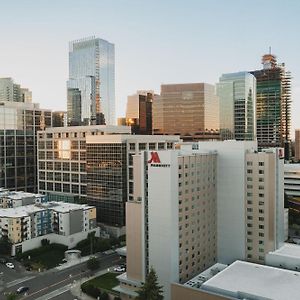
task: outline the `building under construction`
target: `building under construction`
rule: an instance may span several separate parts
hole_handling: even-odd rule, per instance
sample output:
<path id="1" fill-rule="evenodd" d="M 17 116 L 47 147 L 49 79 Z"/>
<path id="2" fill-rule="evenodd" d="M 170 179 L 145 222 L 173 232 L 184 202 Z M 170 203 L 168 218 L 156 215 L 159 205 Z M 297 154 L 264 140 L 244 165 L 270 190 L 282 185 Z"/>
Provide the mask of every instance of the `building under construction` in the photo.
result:
<path id="1" fill-rule="evenodd" d="M 285 151 L 285 159 L 289 159 L 290 151 L 291 110 L 291 77 L 290 72 L 286 71 L 284 63 L 280 64 L 277 63 L 276 56 L 272 54 L 265 54 L 262 58 L 263 69 L 250 72 L 256 77 L 257 85 L 256 117 L 257 119 L 257 139 L 259 148 L 274 147 L 284 147 Z"/>

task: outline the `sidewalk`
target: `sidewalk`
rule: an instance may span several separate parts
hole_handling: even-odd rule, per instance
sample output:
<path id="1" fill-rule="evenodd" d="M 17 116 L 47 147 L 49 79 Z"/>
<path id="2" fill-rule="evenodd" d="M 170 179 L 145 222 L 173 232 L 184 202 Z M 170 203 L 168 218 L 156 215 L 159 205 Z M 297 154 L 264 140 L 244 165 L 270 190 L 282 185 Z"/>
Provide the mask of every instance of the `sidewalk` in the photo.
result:
<path id="1" fill-rule="evenodd" d="M 100 276 L 109 272 L 109 269 L 104 269 L 106 270 L 101 270 L 97 272 L 92 276 L 88 277 L 84 277 L 77 281 L 75 281 L 70 289 L 71 294 L 74 296 L 74 299 L 81 300 L 95 300 L 95 298 L 89 296 L 82 292 L 80 286 L 81 288 L 81 284 L 96 277 Z"/>

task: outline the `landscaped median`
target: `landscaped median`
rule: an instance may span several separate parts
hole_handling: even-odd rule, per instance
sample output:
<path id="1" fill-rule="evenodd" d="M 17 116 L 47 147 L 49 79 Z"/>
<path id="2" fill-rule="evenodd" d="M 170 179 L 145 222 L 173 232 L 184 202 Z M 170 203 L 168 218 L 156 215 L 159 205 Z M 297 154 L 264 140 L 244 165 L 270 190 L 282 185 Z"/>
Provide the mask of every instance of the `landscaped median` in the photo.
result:
<path id="1" fill-rule="evenodd" d="M 119 284 L 119 282 L 117 278 L 116 278 L 119 274 L 117 273 L 109 272 L 94 278 L 88 281 L 84 282 L 81 286 L 82 291 L 88 295 L 96 299 L 99 297 L 100 300 L 104 300 L 113 299 L 115 300 L 120 299 L 118 293 L 112 290 L 113 288 Z"/>

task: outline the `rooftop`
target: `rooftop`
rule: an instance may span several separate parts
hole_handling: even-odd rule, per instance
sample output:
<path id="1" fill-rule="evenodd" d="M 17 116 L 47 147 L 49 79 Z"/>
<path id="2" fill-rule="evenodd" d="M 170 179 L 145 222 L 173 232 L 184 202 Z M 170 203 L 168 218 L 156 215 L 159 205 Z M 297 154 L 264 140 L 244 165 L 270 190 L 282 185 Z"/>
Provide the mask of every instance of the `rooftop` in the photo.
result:
<path id="1" fill-rule="evenodd" d="M 300 258 L 300 245 L 293 244 L 289 243 L 285 243 L 283 246 L 276 250 L 270 253 L 275 254 L 296 258 Z"/>
<path id="2" fill-rule="evenodd" d="M 281 300 L 292 299 L 299 299 L 300 291 L 300 273 L 298 272 L 282 269 L 261 265 L 240 261 L 236 261 L 225 269 L 204 283 L 201 288 L 208 291 L 221 294 L 225 296 L 241 299 Z"/>

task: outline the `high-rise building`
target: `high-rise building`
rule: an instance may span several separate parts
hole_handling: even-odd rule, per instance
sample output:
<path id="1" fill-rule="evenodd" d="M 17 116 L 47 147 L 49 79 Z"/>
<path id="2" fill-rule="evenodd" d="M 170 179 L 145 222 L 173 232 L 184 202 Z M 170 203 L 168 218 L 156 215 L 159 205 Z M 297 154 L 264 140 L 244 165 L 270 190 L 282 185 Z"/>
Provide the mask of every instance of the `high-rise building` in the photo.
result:
<path id="1" fill-rule="evenodd" d="M 174 149 L 175 143 L 180 141 L 179 137 L 175 136 L 129 135 L 115 135 L 97 136 L 89 135 L 86 139 L 87 186 L 87 202 L 97 208 L 97 217 L 99 222 L 115 227 L 122 228 L 125 224 L 125 205 L 127 201 L 133 199 L 135 177 L 133 170 L 133 156 L 143 151 L 151 150 L 152 151 Z"/>
<path id="2" fill-rule="evenodd" d="M 115 63 L 114 44 L 99 38 L 91 37 L 70 42 L 69 53 L 69 79 L 67 83 L 68 99 L 68 120 L 71 125 L 79 125 L 100 124 L 115 125 Z"/>
<path id="3" fill-rule="evenodd" d="M 154 267 L 164 291 L 164 299 L 170 299 L 170 282 L 177 282 L 184 283 L 216 262 L 217 254 L 217 153 L 213 151 L 206 152 L 197 150 L 193 151 L 191 146 L 190 149 L 162 151 L 146 151 L 134 157 L 134 199 L 128 202 L 126 208 L 127 265 L 127 272 L 119 276 L 120 284 L 116 289 L 122 293 L 123 299 L 133 294 L 132 286 L 140 287 L 151 267 Z"/>
<path id="4" fill-rule="evenodd" d="M 290 145 L 291 113 L 291 73 L 285 70 L 285 64 L 278 64 L 275 55 L 271 54 L 265 54 L 262 58 L 263 69 L 250 72 L 256 77 L 257 86 L 256 93 L 257 94 L 256 101 L 257 136 L 258 146 L 260 148 L 275 147 L 285 147 L 285 158 L 288 159 L 290 154 L 289 143 Z"/>
<path id="5" fill-rule="evenodd" d="M 268 252 L 273 251 L 279 248 L 284 244 L 284 182 L 283 178 L 284 170 L 284 153 L 283 148 L 271 148 L 258 153 L 254 151 L 246 153 L 246 166 L 247 170 L 246 181 L 247 182 L 246 189 L 246 237 L 247 245 L 246 252 L 247 260 L 253 262 L 263 264 L 265 261 L 265 256 Z"/>
<path id="6" fill-rule="evenodd" d="M 38 133 L 38 185 L 40 193 L 48 194 L 49 199 L 54 201 L 77 202 L 77 201 L 84 202 L 86 199 L 86 178 L 87 174 L 86 165 L 86 136 L 91 135 L 121 134 L 130 134 L 130 128 L 126 127 L 96 125 L 92 126 L 84 126 L 48 128 Z"/>
<path id="7" fill-rule="evenodd" d="M 65 111 L 53 111 L 52 114 L 52 127 L 62 127 L 67 126 L 67 112 Z"/>
<path id="8" fill-rule="evenodd" d="M 295 132 L 295 159 L 296 161 L 300 161 L 300 129 L 296 129 Z"/>
<path id="9" fill-rule="evenodd" d="M 155 96 L 153 102 L 153 134 L 171 134 L 180 135 L 183 140 L 188 141 L 206 139 L 219 139 L 219 103 L 218 98 L 215 93 L 215 87 L 212 85 L 204 83 L 190 83 L 186 84 L 173 84 L 161 85 L 161 92 L 159 96 Z"/>
<path id="10" fill-rule="evenodd" d="M 225 140 L 229 139 L 242 140 L 256 140 L 256 116 L 255 118 L 256 82 L 255 78 L 252 74 L 245 72 L 240 72 L 236 73 L 222 74 L 217 85 L 217 93 L 219 97 L 220 109 L 220 131 L 221 139 Z"/>
<path id="11" fill-rule="evenodd" d="M 38 104 L 7 101 L 0 102 L 0 187 L 4 187 L 11 190 L 23 190 L 29 192 L 37 192 L 37 131 L 51 126 L 52 122 L 52 114 L 50 110 L 40 109 Z"/>
<path id="12" fill-rule="evenodd" d="M 131 126 L 133 134 L 152 134 L 152 103 L 154 95 L 154 91 L 137 91 L 137 93 L 128 97 L 127 103 L 126 114 L 126 125 Z"/>
<path id="13" fill-rule="evenodd" d="M 27 88 L 23 88 L 18 84 L 14 83 L 13 79 L 11 78 L 0 78 L 0 101 L 21 102 L 27 103 L 31 103 L 32 101 L 32 93 Z"/>

